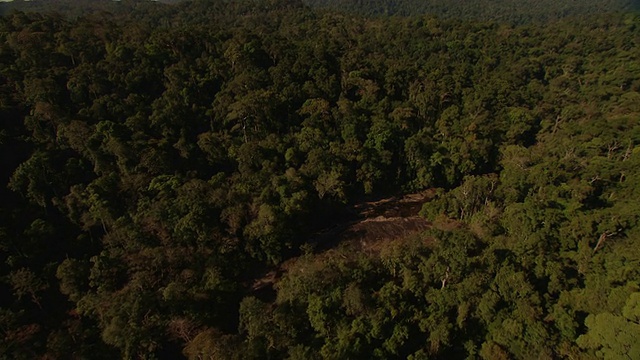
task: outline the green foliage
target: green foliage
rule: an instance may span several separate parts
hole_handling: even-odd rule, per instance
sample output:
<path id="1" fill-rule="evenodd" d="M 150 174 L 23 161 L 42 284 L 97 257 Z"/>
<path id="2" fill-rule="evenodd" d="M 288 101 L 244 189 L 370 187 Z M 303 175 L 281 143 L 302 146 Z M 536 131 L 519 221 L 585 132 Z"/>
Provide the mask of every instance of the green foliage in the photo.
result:
<path id="1" fill-rule="evenodd" d="M 555 20 L 578 15 L 603 13 L 604 12 L 631 11 L 639 9 L 637 3 L 628 0 L 592 1 L 583 1 L 576 3 L 546 1 L 529 1 L 525 2 L 508 0 L 494 1 L 449 1 L 433 0 L 427 1 L 405 0 L 379 0 L 370 2 L 319 0 L 306 0 L 305 3 L 313 7 L 325 8 L 374 17 L 398 15 L 403 16 L 413 16 L 425 14 L 432 14 L 440 17 L 479 20 L 498 20 L 518 24 Z"/>
<path id="2" fill-rule="evenodd" d="M 638 310 L 640 161 L 638 17 L 632 14 L 603 15 L 521 26 L 459 20 L 456 16 L 484 18 L 487 12 L 516 23 L 588 13 L 615 3 L 585 3 L 568 10 L 561 2 L 531 6 L 529 15 L 501 12 L 500 4 L 370 3 L 371 10 L 402 14 L 449 9 L 447 17 L 363 18 L 310 9 L 295 1 L 192 1 L 169 6 L 152 2 L 126 1 L 93 4 L 95 11 L 61 9 L 71 17 L 15 12 L 0 18 L 0 199 L 1 356 L 12 358 L 176 358 L 328 358 L 612 358 L 637 357 Z M 316 254 L 311 250 L 332 247 L 331 241 L 310 242 L 319 231 L 344 222 L 352 204 L 397 193 L 435 189 L 436 197 L 422 209 L 433 228 L 422 234 L 354 251 L 354 244 Z M 254 282 L 259 275 L 276 266 L 275 279 Z M 48 6 L 36 1 L 17 5 L 34 10 Z"/>
<path id="3" fill-rule="evenodd" d="M 640 348 L 635 340 L 640 330 L 640 326 L 637 316 L 638 310 L 637 301 L 639 293 L 635 292 L 630 296 L 625 306 L 623 316 L 616 315 L 609 313 L 602 313 L 595 315 L 590 315 L 585 319 L 585 324 L 588 328 L 587 333 L 579 337 L 577 341 L 579 346 L 588 349 L 593 349 L 598 357 L 606 359 L 635 358 L 640 354 Z"/>

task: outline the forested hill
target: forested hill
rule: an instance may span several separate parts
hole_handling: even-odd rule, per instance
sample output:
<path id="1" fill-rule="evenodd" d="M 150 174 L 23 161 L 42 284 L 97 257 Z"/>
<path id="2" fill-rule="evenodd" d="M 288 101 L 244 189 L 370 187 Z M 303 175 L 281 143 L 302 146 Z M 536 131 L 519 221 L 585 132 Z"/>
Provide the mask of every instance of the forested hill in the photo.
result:
<path id="1" fill-rule="evenodd" d="M 411 16 L 430 15 L 440 18 L 506 22 L 512 24 L 540 23 L 579 16 L 640 11 L 640 0 L 441 0 L 303 0 L 304 4 L 312 8 L 323 9 L 370 17 L 383 16 Z M 71 16 L 79 16 L 95 12 L 105 11 L 119 13 L 130 11 L 135 8 L 160 6 L 161 4 L 174 4 L 186 2 L 182 0 L 162 0 L 158 2 L 150 0 L 60 0 L 14 0 L 10 2 L 0 2 L 0 15 L 8 14 L 12 11 L 45 12 L 55 12 Z M 261 1 L 241 0 L 250 6 L 254 5 L 260 7 Z"/>
<path id="2" fill-rule="evenodd" d="M 305 3 L 315 8 L 325 8 L 368 16 L 388 16 L 392 15 L 411 16 L 430 14 L 443 18 L 452 18 L 485 21 L 489 20 L 520 24 L 535 22 L 543 22 L 582 15 L 590 15 L 608 13 L 635 11 L 640 10 L 640 2 L 635 0 L 496 0 L 367 0 L 304 0 Z"/>
<path id="3" fill-rule="evenodd" d="M 136 2 L 123 12 L 99 11 L 76 17 L 15 12 L 0 19 L 0 358 L 179 359 L 422 359 L 639 358 L 640 300 L 640 19 L 634 14 L 595 15 L 538 26 L 421 17 L 372 19 L 310 9 L 295 1 L 218 2 L 198 1 L 170 5 Z M 388 241 L 361 251 L 315 243 L 309 240 L 340 221 L 353 203 L 423 190 L 435 196 L 421 211 L 431 227 L 423 233 Z M 253 280 L 275 266 L 285 270 L 271 294 L 253 293 Z M 296 257 L 289 269 L 282 262 Z"/>

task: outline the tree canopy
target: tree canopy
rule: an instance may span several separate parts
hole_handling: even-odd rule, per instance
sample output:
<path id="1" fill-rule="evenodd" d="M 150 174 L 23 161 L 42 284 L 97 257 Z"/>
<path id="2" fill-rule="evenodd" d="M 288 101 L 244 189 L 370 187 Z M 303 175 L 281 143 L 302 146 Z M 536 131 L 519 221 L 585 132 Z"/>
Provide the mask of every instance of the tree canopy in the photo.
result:
<path id="1" fill-rule="evenodd" d="M 296 1 L 197 1 L 169 5 L 150 2 L 101 3 L 90 10 L 60 14 L 12 11 L 0 18 L 0 247 L 0 358 L 250 359 L 397 358 L 420 359 L 634 358 L 639 354 L 640 254 L 640 17 L 635 13 L 595 14 L 579 11 L 569 20 L 515 25 L 510 19 L 427 15 L 367 18 L 347 13 L 314 9 Z M 354 203 L 430 189 L 436 196 L 420 212 L 431 224 L 429 230 L 383 243 L 372 250 L 315 237 L 318 233 L 350 218 Z M 255 290 L 252 283 L 270 268 L 283 271 L 270 295 Z"/>

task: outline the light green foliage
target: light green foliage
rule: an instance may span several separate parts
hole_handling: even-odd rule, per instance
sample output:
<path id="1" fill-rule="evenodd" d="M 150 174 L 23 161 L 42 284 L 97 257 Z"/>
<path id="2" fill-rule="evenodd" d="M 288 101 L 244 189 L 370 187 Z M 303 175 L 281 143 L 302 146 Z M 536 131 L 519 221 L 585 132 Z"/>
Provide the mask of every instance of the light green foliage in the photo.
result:
<path id="1" fill-rule="evenodd" d="M 585 335 L 580 336 L 577 341 L 581 347 L 589 349 L 594 349 L 597 356 L 606 359 L 633 359 L 640 356 L 640 347 L 637 343 L 636 339 L 640 331 L 640 324 L 628 320 L 623 317 L 614 315 L 610 313 L 602 313 L 595 315 L 589 315 L 585 321 L 588 331 Z"/>

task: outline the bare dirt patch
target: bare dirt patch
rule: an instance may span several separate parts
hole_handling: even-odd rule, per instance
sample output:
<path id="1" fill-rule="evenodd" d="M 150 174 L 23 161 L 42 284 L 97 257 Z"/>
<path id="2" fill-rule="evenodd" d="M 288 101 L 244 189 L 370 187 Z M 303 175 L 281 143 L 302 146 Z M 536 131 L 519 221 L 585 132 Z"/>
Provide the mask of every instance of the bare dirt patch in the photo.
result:
<path id="1" fill-rule="evenodd" d="M 340 223 L 315 235 L 310 242 L 314 247 L 319 256 L 332 254 L 337 246 L 354 251 L 363 251 L 369 253 L 377 253 L 384 245 L 391 241 L 401 239 L 427 230 L 431 225 L 428 221 L 419 215 L 422 205 L 434 197 L 434 190 L 427 190 L 423 192 L 356 204 L 353 209 L 356 214 L 356 219 Z M 293 258 L 286 261 L 277 268 L 256 279 L 250 289 L 254 292 L 259 292 L 272 287 L 287 270 L 296 263 L 297 258 Z"/>

